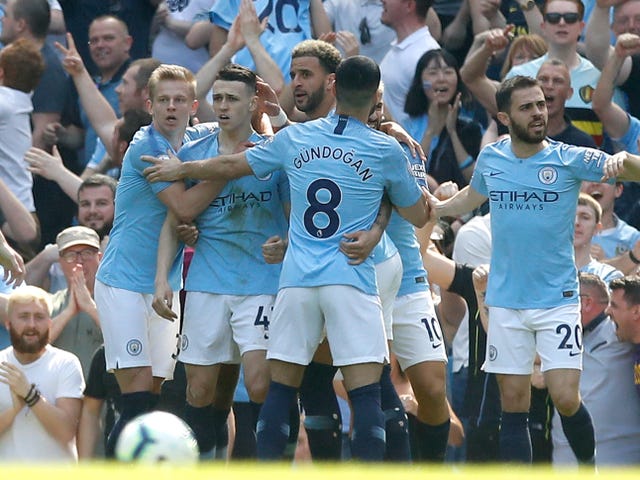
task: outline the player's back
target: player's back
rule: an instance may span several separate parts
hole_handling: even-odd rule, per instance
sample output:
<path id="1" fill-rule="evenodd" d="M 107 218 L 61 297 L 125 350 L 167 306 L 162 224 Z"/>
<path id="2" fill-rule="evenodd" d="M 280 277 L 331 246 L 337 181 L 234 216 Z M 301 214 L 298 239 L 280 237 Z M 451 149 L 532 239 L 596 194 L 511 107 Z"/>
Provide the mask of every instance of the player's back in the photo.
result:
<path id="1" fill-rule="evenodd" d="M 408 161 L 400 145 L 389 137 L 368 127 L 353 117 L 333 114 L 325 118 L 293 126 L 281 131 L 263 147 L 259 146 L 247 152 L 247 157 L 256 175 L 261 176 L 280 167 L 286 171 L 291 188 L 290 246 L 283 267 L 280 286 L 314 286 L 334 284 L 350 284 L 367 292 L 376 293 L 372 261 L 366 261 L 359 269 L 349 265 L 347 259 L 338 249 L 345 233 L 370 229 L 379 209 L 383 191 L 387 191 L 393 204 L 403 207 L 413 205 L 420 196 L 420 190 L 409 171 Z"/>

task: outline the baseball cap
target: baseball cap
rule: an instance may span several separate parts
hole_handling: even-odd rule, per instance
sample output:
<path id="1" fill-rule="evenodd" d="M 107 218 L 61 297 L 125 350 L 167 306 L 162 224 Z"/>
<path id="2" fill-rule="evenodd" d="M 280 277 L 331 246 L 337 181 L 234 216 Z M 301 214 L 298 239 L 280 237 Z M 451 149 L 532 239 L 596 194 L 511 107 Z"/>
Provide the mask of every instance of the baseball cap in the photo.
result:
<path id="1" fill-rule="evenodd" d="M 65 229 L 58 234 L 56 238 L 56 242 L 59 253 L 70 247 L 76 245 L 85 245 L 100 249 L 100 240 L 98 234 L 93 229 L 82 226 L 74 226 Z"/>

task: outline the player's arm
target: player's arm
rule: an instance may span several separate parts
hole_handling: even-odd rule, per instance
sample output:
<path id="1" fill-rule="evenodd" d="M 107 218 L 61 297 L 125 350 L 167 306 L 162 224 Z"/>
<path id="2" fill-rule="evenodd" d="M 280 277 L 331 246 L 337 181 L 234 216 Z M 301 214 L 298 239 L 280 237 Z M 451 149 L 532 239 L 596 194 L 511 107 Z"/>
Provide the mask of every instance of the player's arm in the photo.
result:
<path id="1" fill-rule="evenodd" d="M 386 194 L 385 194 L 382 199 L 378 213 L 373 224 L 369 230 L 361 230 L 344 234 L 344 240 L 340 242 L 340 251 L 349 258 L 349 264 L 353 265 L 357 265 L 365 261 L 379 242 L 388 224 L 392 210 L 392 206 Z"/>
<path id="2" fill-rule="evenodd" d="M 174 214 L 169 210 L 167 214 L 161 230 L 157 254 L 157 263 L 155 281 L 155 290 L 152 305 L 157 314 L 164 318 L 173 321 L 178 317 L 172 309 L 173 292 L 168 280 L 169 273 L 178 248 L 179 243 L 177 235 L 177 229 L 178 221 Z"/>
<path id="3" fill-rule="evenodd" d="M 470 186 L 468 185 L 455 195 L 449 199 L 444 201 L 439 201 L 434 197 L 430 195 L 430 203 L 436 218 L 440 218 L 446 216 L 450 216 L 455 217 L 468 212 L 480 206 L 486 199 L 486 197 L 482 195 Z"/>
<path id="4" fill-rule="evenodd" d="M 485 302 L 486 290 L 489 272 L 489 265 L 484 264 L 477 267 L 473 272 L 472 276 L 478 307 L 481 323 L 485 331 L 488 332 L 489 315 L 488 311 L 488 307 Z"/>
<path id="5" fill-rule="evenodd" d="M 614 177 L 618 181 L 632 181 L 636 182 L 640 181 L 640 156 L 632 154 L 626 151 L 622 151 L 608 157 L 605 161 L 603 169 L 603 176 L 600 181 L 604 182 Z"/>
<path id="6" fill-rule="evenodd" d="M 619 138 L 625 135 L 629 127 L 630 122 L 626 112 L 619 106 L 613 102 L 614 88 L 615 80 L 619 73 L 624 61 L 628 56 L 629 48 L 638 48 L 640 45 L 640 36 L 629 34 L 623 34 L 618 37 L 615 48 L 611 52 L 607 61 L 602 71 L 596 88 L 593 94 L 592 103 L 593 109 L 601 121 L 607 133 L 614 138 Z"/>
<path id="7" fill-rule="evenodd" d="M 100 422 L 101 411 L 104 400 L 88 396 L 84 396 L 82 403 L 82 407 L 78 430 L 77 443 L 78 455 L 80 459 L 90 459 L 94 457 L 95 448 L 101 431 Z"/>
<path id="8" fill-rule="evenodd" d="M 144 155 L 140 158 L 143 160 L 153 165 L 146 168 L 143 173 L 150 182 L 165 181 L 172 181 L 181 180 L 187 178 L 205 180 L 230 180 L 253 174 L 244 152 L 227 155 L 223 155 L 202 160 L 179 163 L 173 162 L 167 162 L 165 159 Z"/>
<path id="9" fill-rule="evenodd" d="M 416 227 L 421 227 L 425 225 L 429 219 L 430 215 L 430 209 L 427 190 L 423 187 L 423 193 L 414 204 L 408 207 L 398 207 L 396 204 L 395 208 L 402 217 L 411 223 Z"/>

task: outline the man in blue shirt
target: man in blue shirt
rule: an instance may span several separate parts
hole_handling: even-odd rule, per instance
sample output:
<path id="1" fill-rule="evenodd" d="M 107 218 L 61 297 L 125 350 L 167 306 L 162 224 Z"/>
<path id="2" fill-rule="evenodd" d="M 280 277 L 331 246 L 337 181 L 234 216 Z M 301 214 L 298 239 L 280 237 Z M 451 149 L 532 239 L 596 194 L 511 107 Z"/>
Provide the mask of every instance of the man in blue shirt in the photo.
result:
<path id="1" fill-rule="evenodd" d="M 115 218 L 108 245 L 96 277 L 95 294 L 104 339 L 107 368 L 114 371 L 123 395 L 123 407 L 120 418 L 111 432 L 107 454 L 112 454 L 119 433 L 128 420 L 153 408 L 163 380 L 172 378 L 175 361 L 172 354 L 176 350 L 178 325 L 158 316 L 152 309 L 158 240 L 168 209 L 185 222 L 191 221 L 188 209 L 207 206 L 212 187 L 205 182 L 186 191 L 184 183 L 169 183 L 149 184 L 142 173 L 144 164 L 139 157 L 143 154 L 165 155 L 167 151 L 176 152 L 186 142 L 210 132 L 206 124 L 196 129 L 187 129 L 190 116 L 196 112 L 195 81 L 192 73 L 182 67 L 166 65 L 156 68 L 149 81 L 150 108 L 153 120 L 151 125 L 140 130 L 130 144 L 123 161 L 121 178 L 117 188 Z M 180 285 L 182 254 L 182 249 L 173 259 L 168 282 L 176 296 L 173 305 L 178 306 L 177 295 Z"/>
<path id="2" fill-rule="evenodd" d="M 510 137 L 485 147 L 481 153 L 470 185 L 445 202 L 433 201 L 437 216 L 454 216 L 472 209 L 489 198 L 493 244 L 486 303 L 490 306 L 487 356 L 484 370 L 498 374 L 503 412 L 500 439 L 501 455 L 505 460 L 531 462 L 531 447 L 528 431 L 530 379 L 536 350 L 542 360 L 542 369 L 549 392 L 560 415 L 564 432 L 578 460 L 586 464 L 594 460 L 594 434 L 590 415 L 582 403 L 578 391 L 581 363 L 581 332 L 577 276 L 572 245 L 577 199 L 582 180 L 597 180 L 615 177 L 632 180 L 640 178 L 640 157 L 625 152 L 609 157 L 601 151 L 558 143 L 546 139 L 547 112 L 544 94 L 538 82 L 530 77 L 517 76 L 504 82 L 496 94 L 499 120 L 509 128 Z"/>
<path id="3" fill-rule="evenodd" d="M 270 141 L 243 153 L 181 164 L 144 157 L 155 164 L 145 171 L 151 181 L 185 178 L 237 178 L 254 173 L 261 178 L 279 169 L 284 169 L 291 185 L 291 211 L 288 249 L 285 256 L 270 331 L 269 357 L 272 380 L 258 423 L 258 457 L 264 459 L 279 459 L 287 442 L 289 407 L 294 400 L 304 372 L 326 330 L 335 365 L 341 366 L 354 414 L 352 453 L 359 460 L 382 460 L 384 453 L 384 416 L 381 409 L 379 381 L 383 363 L 388 354 L 372 259 L 353 266 L 340 250 L 340 243 L 346 233 L 370 228 L 376 217 L 384 190 L 402 215 L 418 227 L 426 221 L 428 213 L 423 194 L 409 171 L 408 159 L 396 141 L 367 127 L 366 122 L 375 102 L 380 75 L 378 66 L 369 58 L 357 56 L 342 61 L 336 72 L 336 112 L 328 117 L 290 127 L 281 131 Z"/>

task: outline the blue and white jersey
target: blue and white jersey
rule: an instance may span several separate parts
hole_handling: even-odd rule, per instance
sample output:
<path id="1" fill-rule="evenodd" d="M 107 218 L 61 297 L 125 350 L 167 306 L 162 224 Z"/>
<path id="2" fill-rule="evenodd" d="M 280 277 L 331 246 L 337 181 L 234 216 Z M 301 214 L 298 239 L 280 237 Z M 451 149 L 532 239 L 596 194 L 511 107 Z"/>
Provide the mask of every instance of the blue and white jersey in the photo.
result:
<path id="1" fill-rule="evenodd" d="M 375 265 L 377 265 L 389 259 L 395 255 L 398 251 L 396 247 L 389 237 L 385 230 L 380 240 L 374 249 L 371 253 L 371 257 Z"/>
<path id="2" fill-rule="evenodd" d="M 358 266 L 349 265 L 348 258 L 338 249 L 344 233 L 370 229 L 377 215 L 383 192 L 387 192 L 392 204 L 402 207 L 413 206 L 421 196 L 421 191 L 410 172 L 408 160 L 398 142 L 384 134 L 373 130 L 355 118 L 331 113 L 328 117 L 285 128 L 265 143 L 248 150 L 245 156 L 256 175 L 261 178 L 278 169 L 284 169 L 290 182 L 292 207 L 290 219 L 289 246 L 285 256 L 279 287 L 309 287 L 340 284 L 353 286 L 372 296 L 377 294 L 374 265 L 370 257 Z"/>
<path id="3" fill-rule="evenodd" d="M 580 272 L 589 273 L 593 274 L 599 277 L 608 285 L 613 280 L 617 278 L 621 278 L 625 275 L 623 273 L 614 267 L 608 264 L 592 259 L 588 264 L 579 269 Z"/>
<path id="4" fill-rule="evenodd" d="M 280 68 L 284 76 L 285 82 L 289 82 L 289 76 L 292 50 L 295 45 L 304 40 L 312 38 L 311 27 L 310 0 L 253 0 L 259 19 L 269 18 L 267 26 L 260 37 L 260 41 L 269 54 Z M 210 21 L 216 25 L 228 31 L 238 14 L 241 0 L 225 0 L 216 2 L 210 11 Z M 233 61 L 255 71 L 255 64 L 249 50 L 245 47 L 234 56 Z"/>
<path id="5" fill-rule="evenodd" d="M 601 246 L 604 252 L 606 258 L 611 258 L 622 254 L 632 249 L 637 242 L 640 241 L 640 231 L 629 225 L 614 214 L 615 227 L 605 229 L 593 236 L 592 243 Z"/>
<path id="6" fill-rule="evenodd" d="M 493 245 L 486 303 L 492 306 L 517 309 L 549 308 L 578 302 L 578 286 L 573 247 L 574 222 L 579 190 L 582 180 L 599 181 L 603 174 L 603 168 L 607 155 L 599 150 L 573 146 L 549 140 L 545 148 L 529 158 L 516 158 L 511 148 L 511 140 L 506 138 L 483 148 L 470 183 L 479 194 L 489 197 Z"/>
<path id="7" fill-rule="evenodd" d="M 424 267 L 419 245 L 414 226 L 409 222 L 400 216 L 394 208 L 387 229 L 387 233 L 399 251 L 402 262 L 403 270 L 403 275 L 400 288 L 397 295 L 399 297 L 413 293 L 429 290 L 429 286 L 427 278 L 427 273 Z M 411 171 L 419 186 L 427 188 L 425 166 L 420 157 L 413 157 L 408 153 L 408 149 L 403 146 L 411 165 Z"/>
<path id="8" fill-rule="evenodd" d="M 289 188 L 286 176 L 283 171 L 276 171 L 263 178 L 247 176 L 228 182 L 222 191 L 196 219 L 199 235 L 186 279 L 185 290 L 233 295 L 276 295 L 281 264 L 272 265 L 265 262 L 261 252 L 261 246 L 270 236 L 277 235 L 286 239 L 287 223 L 282 203 L 289 203 Z M 219 131 L 209 136 L 184 145 L 178 153 L 183 162 L 219 156 Z M 264 141 L 264 137 L 254 133 L 248 140 L 256 144 Z"/>
<path id="9" fill-rule="evenodd" d="M 173 151 L 169 141 L 151 126 L 146 126 L 138 131 L 131 142 L 123 160 L 121 177 L 116 190 L 114 223 L 110 235 L 110 239 L 97 273 L 98 280 L 107 285 L 118 288 L 141 293 L 154 293 L 154 282 L 156 271 L 158 242 L 167 211 L 166 206 L 157 198 L 158 194 L 171 185 L 170 182 L 149 183 L 141 172 L 150 165 L 140 159 L 141 155 L 165 156 L 168 149 Z M 179 291 L 181 282 L 182 248 L 176 254 L 169 276 L 171 288 Z M 211 131 L 206 125 L 193 129 L 188 129 L 184 137 L 184 143 Z"/>

